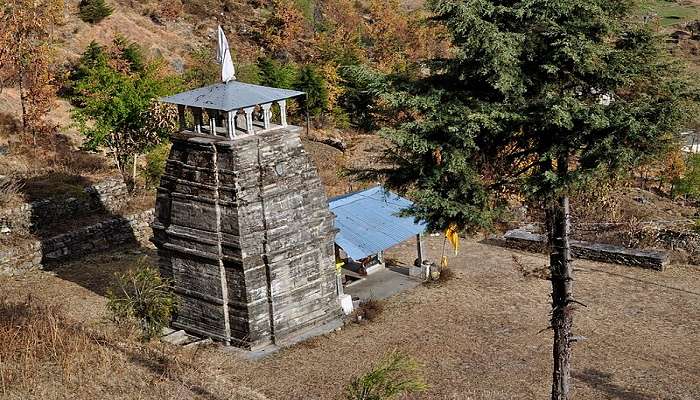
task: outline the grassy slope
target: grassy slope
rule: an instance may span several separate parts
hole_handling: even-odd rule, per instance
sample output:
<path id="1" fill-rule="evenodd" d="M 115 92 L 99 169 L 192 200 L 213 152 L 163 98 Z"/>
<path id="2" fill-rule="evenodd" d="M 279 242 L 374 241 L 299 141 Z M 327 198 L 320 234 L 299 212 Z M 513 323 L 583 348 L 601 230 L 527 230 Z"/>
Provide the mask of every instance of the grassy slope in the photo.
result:
<path id="1" fill-rule="evenodd" d="M 656 14 L 660 19 L 661 25 L 665 27 L 681 24 L 688 21 L 696 19 L 700 19 L 700 1 L 696 0 L 678 0 L 674 1 L 666 0 L 643 0 L 641 3 L 642 12 L 646 14 Z"/>

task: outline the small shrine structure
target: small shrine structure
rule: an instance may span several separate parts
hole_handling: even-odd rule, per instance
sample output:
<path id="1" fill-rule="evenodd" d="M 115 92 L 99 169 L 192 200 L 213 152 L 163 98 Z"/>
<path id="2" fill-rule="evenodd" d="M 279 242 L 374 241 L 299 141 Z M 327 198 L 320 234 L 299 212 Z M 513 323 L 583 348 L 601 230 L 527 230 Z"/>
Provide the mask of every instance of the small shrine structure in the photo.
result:
<path id="1" fill-rule="evenodd" d="M 271 344 L 284 345 L 295 342 L 310 331 L 319 332 L 319 327 L 337 326 L 342 314 L 336 275 L 334 251 L 334 220 L 316 169 L 302 146 L 299 127 L 287 124 L 287 101 L 304 93 L 296 91 L 267 87 L 229 80 L 223 82 L 163 98 L 163 102 L 178 105 L 180 130 L 171 136 L 172 147 L 157 194 L 153 241 L 158 250 L 161 274 L 170 280 L 178 297 L 178 309 L 172 325 L 187 332 L 251 350 L 259 349 Z"/>

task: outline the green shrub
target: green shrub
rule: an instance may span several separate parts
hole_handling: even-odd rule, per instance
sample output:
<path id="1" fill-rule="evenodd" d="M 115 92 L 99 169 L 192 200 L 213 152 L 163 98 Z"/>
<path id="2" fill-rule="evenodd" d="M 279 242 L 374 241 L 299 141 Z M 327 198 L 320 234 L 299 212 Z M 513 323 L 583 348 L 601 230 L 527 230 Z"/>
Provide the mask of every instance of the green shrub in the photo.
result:
<path id="1" fill-rule="evenodd" d="M 106 4 L 104 0 L 82 0 L 79 4 L 79 15 L 81 19 L 85 22 L 91 23 L 93 24 L 98 23 L 108 16 L 112 13 L 113 9 Z"/>
<path id="2" fill-rule="evenodd" d="M 145 181 L 146 187 L 151 188 L 157 187 L 160 183 L 160 179 L 164 172 L 170 149 L 170 143 L 165 142 L 158 145 L 145 154 L 146 164 L 143 173 L 143 177 Z"/>
<path id="3" fill-rule="evenodd" d="M 310 64 L 306 64 L 300 70 L 294 88 L 298 90 L 306 93 L 305 101 L 305 105 L 311 116 L 318 116 L 328 109 L 328 90 L 325 82 L 323 78 L 319 73 L 316 67 Z"/>
<path id="4" fill-rule="evenodd" d="M 693 199 L 700 199 L 700 154 L 692 154 L 687 157 L 686 161 L 685 172 L 682 178 L 679 179 L 675 189 L 676 193 L 681 194 Z"/>
<path id="5" fill-rule="evenodd" d="M 428 388 L 426 384 L 421 378 L 416 376 L 419 367 L 417 363 L 409 357 L 403 354 L 396 352 L 392 352 L 377 366 L 369 372 L 359 377 L 354 379 L 346 389 L 346 398 L 349 400 L 390 400 L 395 399 L 402 395 L 423 391 Z"/>
<path id="6" fill-rule="evenodd" d="M 107 307 L 111 319 L 120 326 L 137 325 L 141 331 L 143 340 L 148 340 L 159 335 L 162 329 L 168 325 L 175 310 L 175 298 L 170 289 L 169 282 L 161 278 L 156 269 L 142 260 L 136 266 L 135 270 L 130 270 L 123 274 L 118 274 L 116 282 L 108 291 L 107 296 L 108 300 Z"/>
<path id="7" fill-rule="evenodd" d="M 290 63 L 283 63 L 268 57 L 262 57 L 258 59 L 257 66 L 259 73 L 259 81 L 261 85 L 278 88 L 290 89 L 294 86 L 297 74 L 297 70 L 295 65 Z"/>

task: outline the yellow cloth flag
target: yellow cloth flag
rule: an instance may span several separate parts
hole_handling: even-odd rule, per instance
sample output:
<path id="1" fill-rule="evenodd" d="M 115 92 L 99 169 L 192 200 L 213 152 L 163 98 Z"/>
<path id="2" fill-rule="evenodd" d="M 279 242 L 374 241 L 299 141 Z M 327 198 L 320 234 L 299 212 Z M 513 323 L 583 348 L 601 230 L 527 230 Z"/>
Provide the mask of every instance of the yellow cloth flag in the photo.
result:
<path id="1" fill-rule="evenodd" d="M 456 224 L 452 224 L 445 232 L 445 236 L 447 239 L 451 244 L 454 249 L 455 255 L 457 255 L 459 250 L 459 235 L 458 233 Z"/>

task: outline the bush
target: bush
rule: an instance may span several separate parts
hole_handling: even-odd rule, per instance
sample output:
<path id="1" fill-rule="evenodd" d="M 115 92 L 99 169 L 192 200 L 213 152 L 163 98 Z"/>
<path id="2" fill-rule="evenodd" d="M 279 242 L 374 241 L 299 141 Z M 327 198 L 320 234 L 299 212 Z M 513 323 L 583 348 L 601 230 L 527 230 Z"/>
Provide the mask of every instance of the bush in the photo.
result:
<path id="1" fill-rule="evenodd" d="M 296 65 L 289 63 L 285 63 L 272 59 L 269 57 L 262 57 L 258 59 L 257 65 L 259 73 L 259 81 L 261 85 L 278 88 L 291 89 L 295 83 L 297 72 Z"/>
<path id="2" fill-rule="evenodd" d="M 146 155 L 146 164 L 143 175 L 145 181 L 146 187 L 151 188 L 157 187 L 160 183 L 160 179 L 164 172 L 170 149 L 170 143 L 161 143 L 149 151 Z"/>
<path id="3" fill-rule="evenodd" d="M 12 206 L 17 205 L 22 202 L 22 190 L 23 184 L 20 180 L 13 177 L 2 177 L 0 180 L 0 207 L 8 207 Z"/>
<path id="4" fill-rule="evenodd" d="M 81 19 L 85 22 L 91 23 L 93 24 L 98 23 L 108 16 L 112 13 L 113 9 L 106 4 L 104 0 L 82 0 L 79 4 L 79 15 Z"/>
<path id="5" fill-rule="evenodd" d="M 676 185 L 676 193 L 695 199 L 700 199 L 700 154 L 691 154 L 686 160 L 685 172 L 682 178 L 679 179 Z"/>
<path id="6" fill-rule="evenodd" d="M 117 275 L 117 280 L 114 286 L 109 289 L 107 295 L 108 300 L 107 307 L 112 321 L 122 326 L 128 326 L 137 325 L 141 331 L 143 340 L 148 340 L 159 335 L 163 328 L 168 325 L 175 310 L 175 298 L 170 289 L 169 282 L 161 278 L 158 272 L 144 261 L 137 263 L 136 270 L 131 270 L 123 274 Z"/>
<path id="7" fill-rule="evenodd" d="M 383 311 L 383 304 L 379 301 L 372 299 L 368 300 L 360 303 L 354 312 L 355 321 L 359 323 L 370 322 L 376 319 Z"/>
<path id="8" fill-rule="evenodd" d="M 402 395 L 427 390 L 427 386 L 421 378 L 416 376 L 419 367 L 417 363 L 406 355 L 396 352 L 392 352 L 374 369 L 360 377 L 354 379 L 346 389 L 346 398 L 349 400 L 388 400 L 395 399 Z"/>
<path id="9" fill-rule="evenodd" d="M 318 71 L 316 67 L 310 64 L 306 64 L 300 69 L 297 80 L 293 88 L 306 93 L 305 101 L 305 105 L 311 116 L 318 117 L 328 109 L 328 90 L 325 81 Z"/>

